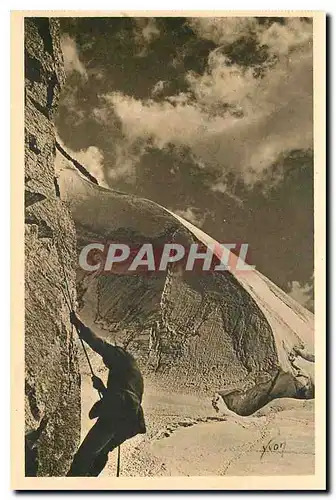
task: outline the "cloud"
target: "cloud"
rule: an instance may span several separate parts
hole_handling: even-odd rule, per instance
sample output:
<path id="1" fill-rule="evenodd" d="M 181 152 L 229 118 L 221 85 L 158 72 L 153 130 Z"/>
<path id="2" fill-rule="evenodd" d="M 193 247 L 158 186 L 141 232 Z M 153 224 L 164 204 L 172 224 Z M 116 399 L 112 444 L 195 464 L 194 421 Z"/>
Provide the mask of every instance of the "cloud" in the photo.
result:
<path id="1" fill-rule="evenodd" d="M 108 176 L 111 181 L 115 181 L 121 178 L 127 182 L 131 183 L 135 181 L 135 176 L 136 166 L 143 155 L 147 151 L 146 145 L 141 143 L 120 141 L 115 143 L 115 147 L 114 152 L 115 153 L 114 160 L 113 168 L 108 170 Z"/>
<path id="2" fill-rule="evenodd" d="M 81 150 L 75 153 L 76 159 L 85 166 L 90 173 L 96 178 L 99 184 L 103 186 L 108 186 L 105 182 L 105 178 L 103 166 L 104 157 L 101 151 L 97 147 L 93 146 L 89 146 L 86 150 Z"/>
<path id="3" fill-rule="evenodd" d="M 182 102 L 176 104 L 170 99 L 159 102 L 151 100 L 142 101 L 118 92 L 114 92 L 105 96 L 106 102 L 110 104 L 121 121 L 125 137 L 132 141 L 141 139 L 145 141 L 152 141 L 155 146 L 159 148 L 164 148 L 167 144 L 172 143 L 179 145 L 193 145 L 196 136 L 209 124 L 208 117 L 204 116 L 199 108 L 192 103 Z"/>
<path id="4" fill-rule="evenodd" d="M 90 146 L 86 149 L 81 150 L 76 152 L 65 146 L 59 138 L 57 138 L 58 141 L 70 156 L 76 160 L 85 167 L 87 171 L 95 177 L 101 186 L 108 187 L 108 186 L 105 180 L 104 169 L 104 164 L 103 166 L 104 158 L 103 153 L 95 146 Z M 70 162 L 66 159 L 63 156 L 58 150 L 56 150 L 55 171 L 58 172 L 68 168 L 74 168 Z"/>
<path id="5" fill-rule="evenodd" d="M 227 183 L 222 181 L 218 181 L 210 186 L 211 191 L 216 192 L 218 192 L 226 195 L 234 201 L 241 207 L 243 206 L 243 200 L 236 195 L 228 185 Z"/>
<path id="6" fill-rule="evenodd" d="M 134 32 L 135 42 L 139 49 L 138 56 L 143 58 L 147 53 L 148 47 L 152 41 L 156 39 L 160 35 L 160 31 L 156 24 L 155 18 L 142 18 L 134 18 L 135 26 Z"/>
<path id="7" fill-rule="evenodd" d="M 92 115 L 96 122 L 102 125 L 107 125 L 110 119 L 110 113 L 108 108 L 104 107 L 94 107 L 92 110 Z"/>
<path id="8" fill-rule="evenodd" d="M 68 34 L 64 34 L 61 39 L 61 46 L 63 54 L 65 71 L 68 74 L 75 72 L 79 73 L 86 81 L 88 77 L 87 72 L 82 62 L 80 61 L 77 48 L 76 43 Z"/>
<path id="9" fill-rule="evenodd" d="M 165 87 L 167 82 L 163 81 L 164 80 L 159 80 L 153 87 L 151 93 L 152 96 L 156 96 L 160 94 L 161 94 Z"/>
<path id="10" fill-rule="evenodd" d="M 147 43 L 149 43 L 154 39 L 158 37 L 160 33 L 160 31 L 157 27 L 156 22 L 154 18 L 147 19 L 143 18 L 141 21 L 143 24 L 144 19 L 145 19 L 145 23 L 142 28 L 141 32 L 144 39 Z"/>
<path id="11" fill-rule="evenodd" d="M 106 78 L 106 73 L 103 69 L 99 68 L 91 68 L 90 71 L 90 77 L 92 77 L 99 81 L 104 80 L 102 79 Z"/>
<path id="12" fill-rule="evenodd" d="M 78 85 L 66 85 L 66 91 L 61 93 L 60 108 L 66 109 L 66 114 L 67 120 L 71 120 L 72 123 L 76 123 L 77 126 L 85 121 L 85 111 L 81 108 L 78 93 Z"/>
<path id="13" fill-rule="evenodd" d="M 300 18 L 287 18 L 285 25 L 274 23 L 268 28 L 264 29 L 259 28 L 257 35 L 260 44 L 264 44 L 268 46 L 269 50 L 273 53 L 279 56 L 285 56 L 295 49 L 309 45 L 312 47 L 313 37 L 313 28 L 312 24 Z"/>
<path id="14" fill-rule="evenodd" d="M 150 99 L 142 101 L 115 91 L 105 96 L 106 102 L 110 104 L 121 121 L 123 132 L 128 144 L 133 141 L 150 142 L 160 149 L 172 144 L 190 147 L 192 154 L 210 168 L 225 176 L 226 172 L 233 172 L 249 186 L 265 178 L 265 172 L 283 155 L 294 149 L 309 149 L 313 146 L 312 105 L 312 55 L 310 46 L 305 46 L 304 50 L 294 50 L 288 59 L 280 59 L 274 67 L 269 69 L 263 78 L 254 78 L 251 67 L 247 69 L 237 65 L 228 65 L 225 56 L 220 53 L 210 54 L 208 71 L 201 75 L 189 73 L 186 76 L 191 92 L 167 98 L 159 102 Z"/>
<path id="15" fill-rule="evenodd" d="M 218 44 L 229 44 L 251 33 L 259 44 L 267 44 L 272 64 L 266 66 L 262 76 L 256 77 L 253 66 L 233 64 L 220 46 L 209 54 L 207 67 L 201 75 L 188 71 L 184 76 L 188 87 L 186 91 L 172 96 L 162 97 L 162 91 L 169 83 L 159 80 L 152 89 L 153 99 L 140 100 L 120 92 L 110 92 L 100 97 L 101 103 L 93 112 L 93 116 L 99 123 L 109 127 L 111 113 L 120 121 L 122 137 L 115 141 L 115 165 L 108 171 L 112 179 L 122 177 L 130 179 L 143 154 L 152 147 L 163 149 L 173 146 L 188 149 L 195 163 L 213 172 L 219 181 L 210 187 L 215 192 L 224 192 L 241 203 L 233 189 L 228 187 L 228 179 L 234 174 L 237 180 L 242 180 L 248 188 L 257 184 L 262 185 L 264 193 L 284 178 L 271 167 L 293 150 L 310 150 L 313 146 L 313 130 L 312 25 L 299 18 L 287 18 L 283 25 L 276 23 L 259 24 L 255 18 L 238 18 L 198 18 L 190 21 L 200 37 L 211 39 Z M 140 45 L 148 43 L 160 34 L 153 19 L 137 19 L 137 34 Z"/>
<path id="16" fill-rule="evenodd" d="M 210 40 L 219 46 L 226 46 L 232 44 L 242 38 L 251 37 L 255 38 L 260 46 L 266 45 L 271 55 L 286 55 L 293 49 L 312 42 L 313 33 L 312 24 L 299 17 L 286 18 L 285 23 L 281 24 L 277 22 L 267 23 L 260 24 L 256 17 L 220 17 L 218 18 L 192 18 L 188 21 L 190 25 L 200 38 Z"/>
<path id="17" fill-rule="evenodd" d="M 199 37 L 212 41 L 218 45 L 231 44 L 243 36 L 251 32 L 256 31 L 258 24 L 256 18 L 250 17 L 242 17 L 210 18 L 204 17 L 206 18 L 190 18 L 189 23 L 190 25 Z"/>
<path id="18" fill-rule="evenodd" d="M 289 290 L 288 295 L 289 295 L 298 302 L 305 307 L 311 310 L 315 309 L 314 308 L 314 289 L 313 278 L 308 282 L 301 285 L 298 281 L 294 281 L 288 284 Z"/>
<path id="19" fill-rule="evenodd" d="M 188 207 L 187 209 L 183 210 L 170 210 L 173 212 L 196 226 L 201 227 L 202 227 L 205 221 L 206 216 L 207 215 L 203 213 L 198 209 L 194 207 Z"/>

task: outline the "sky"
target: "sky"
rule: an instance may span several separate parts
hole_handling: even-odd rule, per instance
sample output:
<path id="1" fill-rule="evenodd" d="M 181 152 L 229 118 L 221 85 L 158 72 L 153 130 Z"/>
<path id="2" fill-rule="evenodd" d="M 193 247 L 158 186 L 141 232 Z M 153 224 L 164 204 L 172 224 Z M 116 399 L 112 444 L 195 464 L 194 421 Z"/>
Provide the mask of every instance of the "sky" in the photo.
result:
<path id="1" fill-rule="evenodd" d="M 314 231 L 313 210 L 313 100 L 312 21 L 307 18 L 218 17 L 214 18 L 125 18 L 61 18 L 62 47 L 67 78 L 56 119 L 57 133 L 66 150 L 85 166 L 104 186 L 153 200 L 188 220 L 222 243 L 243 242 L 249 244 L 251 264 L 308 309 L 313 310 Z"/>

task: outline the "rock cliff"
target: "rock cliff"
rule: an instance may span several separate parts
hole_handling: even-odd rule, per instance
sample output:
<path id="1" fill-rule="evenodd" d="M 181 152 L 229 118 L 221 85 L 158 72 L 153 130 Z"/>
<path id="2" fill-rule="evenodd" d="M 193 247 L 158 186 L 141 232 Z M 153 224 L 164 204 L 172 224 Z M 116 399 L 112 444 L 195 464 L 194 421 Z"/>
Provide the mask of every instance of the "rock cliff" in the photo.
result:
<path id="1" fill-rule="evenodd" d="M 64 78 L 63 63 L 59 37 L 59 28 L 57 20 L 46 18 L 25 18 L 25 25 L 25 411 L 26 431 L 25 448 L 27 476 L 64 476 L 79 442 L 80 434 L 80 381 L 75 343 L 70 325 L 64 273 L 73 302 L 76 296 L 75 287 L 76 243 L 75 229 L 70 213 L 59 197 L 59 191 L 55 175 L 55 135 L 53 120 Z"/>

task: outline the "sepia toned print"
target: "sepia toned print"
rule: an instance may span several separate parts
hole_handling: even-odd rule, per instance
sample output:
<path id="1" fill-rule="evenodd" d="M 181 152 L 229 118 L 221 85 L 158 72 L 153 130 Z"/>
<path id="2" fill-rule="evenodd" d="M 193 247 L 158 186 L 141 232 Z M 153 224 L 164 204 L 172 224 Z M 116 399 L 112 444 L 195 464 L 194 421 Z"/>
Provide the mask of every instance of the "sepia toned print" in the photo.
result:
<path id="1" fill-rule="evenodd" d="M 13 473 L 13 486 L 25 489 L 324 489 L 324 464 L 325 380 L 324 272 L 321 266 L 325 251 L 322 213 L 317 225 L 316 205 L 324 191 L 323 112 L 324 72 L 323 13 L 262 13 L 202 15 L 152 13 L 97 14 L 57 13 L 16 13 L 17 40 L 22 40 L 24 72 L 20 77 L 24 99 L 24 122 L 17 120 L 24 147 L 24 325 L 22 317 L 22 352 L 15 353 L 25 391 L 17 389 L 13 402 L 15 420 L 23 432 L 11 440 L 23 462 Z M 318 58 L 322 60 L 322 72 L 317 73 Z"/>

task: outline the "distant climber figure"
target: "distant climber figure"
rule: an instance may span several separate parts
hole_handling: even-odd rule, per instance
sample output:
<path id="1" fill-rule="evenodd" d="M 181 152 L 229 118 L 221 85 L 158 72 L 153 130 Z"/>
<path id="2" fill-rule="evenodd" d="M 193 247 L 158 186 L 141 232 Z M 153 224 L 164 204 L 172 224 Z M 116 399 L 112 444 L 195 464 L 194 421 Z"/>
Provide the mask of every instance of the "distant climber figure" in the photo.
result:
<path id="1" fill-rule="evenodd" d="M 95 351 L 102 356 L 104 364 L 109 370 L 108 379 L 106 388 L 100 377 L 92 376 L 93 386 L 102 394 L 102 398 L 94 404 L 89 413 L 91 419 L 99 417 L 83 441 L 76 454 L 67 476 L 98 476 L 105 466 L 108 459 L 108 453 L 114 449 L 126 440 L 140 433 L 145 433 L 146 431 L 143 411 L 141 405 L 144 387 L 142 375 L 133 356 L 120 347 L 114 346 L 104 341 L 98 337 L 87 327 L 82 322 L 73 311 L 70 315 L 70 322 L 75 325 L 81 338 Z"/>

